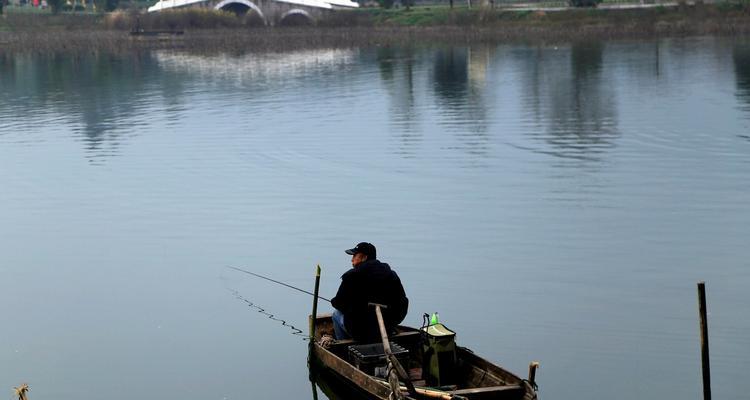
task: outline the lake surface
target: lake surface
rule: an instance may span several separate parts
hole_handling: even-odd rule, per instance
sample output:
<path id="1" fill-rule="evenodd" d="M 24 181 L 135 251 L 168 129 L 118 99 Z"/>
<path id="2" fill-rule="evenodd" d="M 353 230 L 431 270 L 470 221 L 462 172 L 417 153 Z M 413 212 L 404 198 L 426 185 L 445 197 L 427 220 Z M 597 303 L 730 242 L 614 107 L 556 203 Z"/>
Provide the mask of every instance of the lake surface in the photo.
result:
<path id="1" fill-rule="evenodd" d="M 746 400 L 750 389 L 746 367 L 750 362 L 750 40 L 697 38 L 689 39 L 538 46 L 509 45 L 462 48 L 371 48 L 218 56 L 159 51 L 137 53 L 43 56 L 0 54 L 0 316 L 0 391 L 29 381 L 32 399 L 296 399 L 312 397 L 306 366 L 306 333 L 311 297 L 227 268 L 234 265 L 311 291 L 316 263 L 323 267 L 321 295 L 332 297 L 351 259 L 342 251 L 363 240 L 377 244 L 379 257 L 399 271 L 412 304 L 406 323 L 420 325 L 422 312 L 440 312 L 441 321 L 458 332 L 458 342 L 525 377 L 530 360 L 541 361 L 538 377 L 541 399 L 700 399 L 701 381 L 696 282 L 707 281 L 713 397 Z"/>

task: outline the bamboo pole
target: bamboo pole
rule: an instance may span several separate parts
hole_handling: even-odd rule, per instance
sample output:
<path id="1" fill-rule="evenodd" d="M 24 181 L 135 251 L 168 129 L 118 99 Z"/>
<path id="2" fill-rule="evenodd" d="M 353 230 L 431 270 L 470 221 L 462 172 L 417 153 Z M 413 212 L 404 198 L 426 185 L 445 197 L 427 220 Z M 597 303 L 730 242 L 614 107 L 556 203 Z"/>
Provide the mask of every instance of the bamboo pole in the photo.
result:
<path id="1" fill-rule="evenodd" d="M 701 335 L 701 352 L 702 370 L 703 392 L 704 400 L 711 400 L 710 374 L 709 351 L 708 326 L 705 287 L 705 282 L 702 281 L 697 283 L 698 291 L 699 311 Z"/>
<path id="2" fill-rule="evenodd" d="M 319 288 L 321 269 L 318 263 L 316 270 L 316 274 L 314 290 L 313 301 L 313 306 L 309 324 L 310 344 L 314 343 L 315 339 L 315 326 L 317 315 L 317 311 Z"/>
<path id="3" fill-rule="evenodd" d="M 313 400 L 318 400 L 318 394 L 315 382 L 311 379 L 312 392 L 313 396 Z"/>

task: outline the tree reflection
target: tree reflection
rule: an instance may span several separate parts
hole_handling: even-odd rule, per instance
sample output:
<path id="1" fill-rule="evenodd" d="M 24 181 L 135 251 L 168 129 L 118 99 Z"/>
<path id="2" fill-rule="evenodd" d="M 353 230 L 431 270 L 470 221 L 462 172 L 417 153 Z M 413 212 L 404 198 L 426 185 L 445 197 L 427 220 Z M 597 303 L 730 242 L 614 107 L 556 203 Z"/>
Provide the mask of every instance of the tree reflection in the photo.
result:
<path id="1" fill-rule="evenodd" d="M 436 95 L 447 105 L 451 107 L 458 108 L 464 103 L 467 96 L 468 88 L 468 60 L 469 48 L 452 48 L 438 50 L 435 55 L 434 68 L 434 87 Z"/>
<path id="2" fill-rule="evenodd" d="M 742 43 L 734 46 L 733 53 L 734 68 L 735 72 L 737 89 L 736 94 L 737 98 L 744 104 L 743 110 L 750 113 L 750 43 Z M 750 136 L 745 137 L 750 138 Z"/>
<path id="3" fill-rule="evenodd" d="M 101 52 L 93 52 L 82 54 L 56 54 L 43 56 L 21 55 L 0 55 L 0 87 L 2 91 L 0 98 L 6 105 L 23 99 L 25 113 L 57 113 L 77 125 L 74 129 L 86 146 L 87 156 L 95 158 L 117 154 L 122 135 L 137 132 L 137 122 L 131 122 L 147 105 L 141 101 L 141 96 L 155 83 L 162 87 L 170 87 L 169 93 L 164 93 L 164 98 L 179 99 L 183 86 L 178 80 L 166 79 L 171 82 L 168 86 L 154 73 L 157 66 L 148 52 L 121 55 Z"/>
<path id="4" fill-rule="evenodd" d="M 433 88 L 445 118 L 443 122 L 447 128 L 455 132 L 455 136 L 461 143 L 460 148 L 468 153 L 478 157 L 486 156 L 489 151 L 489 136 L 487 132 L 487 113 L 484 95 L 486 83 L 486 73 L 492 50 L 487 46 L 478 46 L 469 48 L 452 48 L 437 50 L 434 60 Z"/>
<path id="5" fill-rule="evenodd" d="M 376 57 L 381 77 L 384 82 L 391 83 L 394 79 L 394 72 L 397 61 L 398 52 L 395 48 L 388 46 L 384 47 L 378 47 L 376 51 Z"/>
<path id="6" fill-rule="evenodd" d="M 527 53 L 526 62 L 532 65 L 526 71 L 526 85 L 530 88 L 526 100 L 528 108 L 535 114 L 540 126 L 547 125 L 545 132 L 531 132 L 532 136 L 550 145 L 550 149 L 536 149 L 541 152 L 547 152 L 559 157 L 586 160 L 599 160 L 602 154 L 615 145 L 615 140 L 619 135 L 616 128 L 617 118 L 613 92 L 602 76 L 604 45 L 598 42 L 573 44 L 567 52 L 560 49 L 539 49 L 533 53 Z M 570 62 L 565 63 L 566 57 Z"/>
<path id="7" fill-rule="evenodd" d="M 470 155 L 472 163 L 489 153 L 489 136 L 487 132 L 487 111 L 485 103 L 486 76 L 492 50 L 489 46 L 478 46 L 469 48 L 444 48 L 434 51 L 419 51 L 412 47 L 399 48 L 383 47 L 375 50 L 376 61 L 381 79 L 389 97 L 389 108 L 388 112 L 399 142 L 398 153 L 405 157 L 412 157 L 423 140 L 423 129 L 420 125 L 420 110 L 425 110 L 424 105 L 420 108 L 419 101 L 426 98 L 418 93 L 432 89 L 437 106 L 426 109 L 425 114 L 432 109 L 439 113 L 437 122 L 454 135 L 459 144 L 450 148 L 456 150 L 460 150 Z M 433 72 L 426 81 L 417 79 L 425 70 Z"/>
<path id="8" fill-rule="evenodd" d="M 419 124 L 415 95 L 415 85 L 414 72 L 417 54 L 415 48 L 407 47 L 397 50 L 391 47 L 383 47 L 376 50 L 376 59 L 381 78 L 384 83 L 390 99 L 389 114 L 399 140 L 398 153 L 405 157 L 410 157 L 414 155 L 418 146 L 422 141 L 423 137 Z"/>

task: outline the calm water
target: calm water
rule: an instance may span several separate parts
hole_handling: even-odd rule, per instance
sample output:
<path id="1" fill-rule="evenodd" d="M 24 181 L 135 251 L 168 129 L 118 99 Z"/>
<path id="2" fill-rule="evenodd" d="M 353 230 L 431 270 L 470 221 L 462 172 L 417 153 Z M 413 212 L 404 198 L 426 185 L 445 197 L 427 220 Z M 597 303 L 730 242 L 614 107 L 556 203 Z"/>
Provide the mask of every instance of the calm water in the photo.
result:
<path id="1" fill-rule="evenodd" d="M 714 398 L 747 399 L 750 388 L 746 367 L 750 359 L 750 42 L 707 38 L 539 47 L 511 46 L 459 48 L 371 48 L 220 57 L 159 51 L 120 56 L 101 54 L 53 57 L 0 55 L 0 316 L 0 392 L 29 381 L 32 399 L 310 399 L 304 337 L 275 318 L 305 330 L 311 298 L 227 268 L 235 265 L 311 290 L 315 263 L 323 265 L 322 295 L 332 296 L 350 260 L 342 251 L 363 239 L 378 244 L 380 258 L 398 269 L 412 302 L 407 323 L 419 325 L 422 313 L 439 311 L 442 321 L 458 332 L 458 341 L 525 377 L 529 361 L 540 360 L 539 379 L 543 399 L 697 399 L 701 397 L 696 281 L 707 281 Z"/>

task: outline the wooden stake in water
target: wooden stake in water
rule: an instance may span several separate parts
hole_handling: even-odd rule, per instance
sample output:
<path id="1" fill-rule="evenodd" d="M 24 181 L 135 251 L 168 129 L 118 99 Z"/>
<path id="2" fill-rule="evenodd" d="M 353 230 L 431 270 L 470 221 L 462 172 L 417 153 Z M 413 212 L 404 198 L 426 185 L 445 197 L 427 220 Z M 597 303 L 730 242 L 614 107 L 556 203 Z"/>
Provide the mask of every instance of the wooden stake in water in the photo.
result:
<path id="1" fill-rule="evenodd" d="M 703 388 L 704 400 L 711 400 L 710 376 L 709 353 L 708 325 L 707 318 L 707 311 L 705 289 L 705 282 L 702 281 L 697 284 L 698 290 L 699 311 L 701 335 L 701 352 L 702 370 Z"/>
<path id="2" fill-rule="evenodd" d="M 539 362 L 535 361 L 534 361 L 530 363 L 529 368 L 529 374 L 528 381 L 530 385 L 536 389 L 537 389 L 537 385 L 535 381 L 536 371 L 540 364 Z"/>

